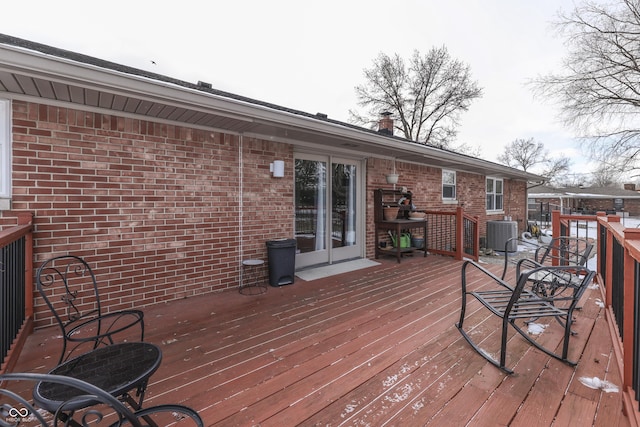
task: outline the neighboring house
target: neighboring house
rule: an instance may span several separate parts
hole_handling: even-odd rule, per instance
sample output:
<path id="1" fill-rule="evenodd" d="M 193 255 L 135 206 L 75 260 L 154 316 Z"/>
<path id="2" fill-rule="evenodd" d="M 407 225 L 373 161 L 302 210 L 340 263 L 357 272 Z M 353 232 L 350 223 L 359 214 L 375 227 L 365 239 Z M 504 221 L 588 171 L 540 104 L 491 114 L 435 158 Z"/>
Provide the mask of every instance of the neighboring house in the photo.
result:
<path id="1" fill-rule="evenodd" d="M 106 305 L 111 309 L 147 305 L 238 286 L 243 259 L 267 259 L 266 241 L 316 232 L 313 244 L 298 250 L 296 268 L 374 256 L 373 191 L 379 188 L 391 188 L 384 177 L 394 170 L 400 175 L 398 187 L 405 186 L 414 193 L 413 201 L 419 208 L 449 210 L 462 205 L 467 213 L 478 217 L 482 236 L 487 220 L 509 217 L 526 227 L 527 183 L 542 177 L 484 160 L 417 143 L 402 138 L 336 121 L 322 114 L 310 114 L 216 90 L 205 82 L 191 83 L 0 34 L 0 225 L 13 225 L 17 211 L 34 213 L 35 265 L 56 254 L 73 253 L 88 259 L 105 287 Z M 51 322 L 41 300 L 36 301 L 36 320 L 41 326 Z M 322 233 L 336 220 L 343 221 L 343 238 L 332 239 L 331 233 Z M 267 264 L 260 273 L 266 278 Z M 315 221 L 309 230 L 309 216 Z"/>
<path id="2" fill-rule="evenodd" d="M 551 206 L 551 210 L 560 209 L 566 212 L 592 214 L 600 211 L 623 216 L 640 216 L 640 193 L 634 184 L 625 184 L 624 188 L 608 187 L 573 187 L 555 188 L 544 186 L 535 186 L 529 189 L 529 196 L 530 212 L 537 210 L 532 204 L 538 205 L 547 210 L 546 206 Z"/>

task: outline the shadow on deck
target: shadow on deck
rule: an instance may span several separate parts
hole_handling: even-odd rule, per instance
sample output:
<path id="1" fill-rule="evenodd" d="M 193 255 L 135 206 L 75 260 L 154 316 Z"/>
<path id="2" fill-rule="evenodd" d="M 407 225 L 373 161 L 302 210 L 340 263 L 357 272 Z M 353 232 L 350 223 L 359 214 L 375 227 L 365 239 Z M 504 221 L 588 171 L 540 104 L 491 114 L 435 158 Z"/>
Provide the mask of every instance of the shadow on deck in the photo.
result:
<path id="1" fill-rule="evenodd" d="M 382 425 L 483 426 L 503 425 L 520 426 L 629 426 L 629 420 L 622 414 L 622 395 L 588 388 L 578 378 L 595 377 L 621 385 L 603 310 L 595 300 L 601 297 L 599 289 L 589 289 L 584 295 L 571 344 L 570 357 L 580 362 L 574 369 L 536 350 L 515 333 L 510 339 L 508 362 L 516 373 L 509 377 L 476 354 L 455 329 L 460 307 L 460 262 L 443 256 L 405 258 L 400 265 L 393 258 L 381 259 L 378 266 L 336 276 L 269 289 L 262 295 L 248 296 L 232 291 L 190 298 L 145 309 L 146 340 L 159 345 L 163 351 L 163 364 L 151 379 L 146 405 L 181 402 L 199 411 L 207 425 L 234 426 L 378 426 Z M 60 342 L 56 329 L 37 330 L 28 341 L 15 371 L 47 371 L 56 363 Z M 478 310 L 466 325 L 478 324 L 475 332 L 487 337 L 481 344 L 489 353 L 498 351 L 498 323 Z M 541 337 L 549 346 L 561 343 L 560 326 L 546 321 L 549 325 Z M 487 265 L 495 274 L 501 274 L 501 265 Z"/>

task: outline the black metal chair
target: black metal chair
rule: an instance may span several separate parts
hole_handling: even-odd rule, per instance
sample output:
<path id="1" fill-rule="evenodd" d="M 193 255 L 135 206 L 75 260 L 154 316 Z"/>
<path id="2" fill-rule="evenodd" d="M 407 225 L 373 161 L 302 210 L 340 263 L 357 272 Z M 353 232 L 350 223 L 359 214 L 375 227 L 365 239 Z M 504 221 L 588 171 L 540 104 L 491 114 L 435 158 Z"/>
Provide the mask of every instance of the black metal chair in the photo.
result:
<path id="1" fill-rule="evenodd" d="M 125 331 L 137 325 L 140 329 L 139 341 L 144 341 L 144 316 L 141 310 L 126 310 L 103 313 L 98 286 L 94 273 L 88 264 L 82 258 L 72 255 L 64 255 L 51 258 L 43 263 L 37 271 L 37 287 L 39 292 L 52 312 L 61 330 L 63 339 L 63 347 L 58 363 L 68 359 L 78 347 L 90 342 L 93 348 L 104 345 L 114 344 L 115 335 L 124 336 Z M 70 344 L 74 345 L 68 350 Z"/>
<path id="2" fill-rule="evenodd" d="M 572 236 L 559 236 L 551 239 L 549 243 L 540 245 L 533 243 L 529 240 L 523 239 L 516 237 L 508 239 L 505 244 L 504 266 L 501 278 L 504 280 L 509 262 L 509 256 L 507 250 L 513 243 L 513 241 L 517 241 L 519 245 L 523 245 L 526 249 L 531 251 L 533 256 L 530 258 L 525 258 L 532 262 L 526 264 L 527 268 L 534 268 L 540 265 L 559 265 L 586 266 L 594 246 L 591 242 L 583 238 Z M 520 265 L 522 261 L 517 259 L 516 264 Z"/>
<path id="3" fill-rule="evenodd" d="M 569 340 L 572 334 L 573 312 L 595 273 L 584 267 L 576 266 L 538 266 L 530 270 L 522 270 L 515 287 L 510 285 L 473 261 L 466 261 L 462 268 L 462 304 L 459 322 L 456 325 L 461 334 L 476 351 L 491 363 L 509 374 L 514 372 L 506 366 L 506 359 L 508 335 L 508 325 L 512 326 L 518 333 L 533 345 L 545 353 L 572 366 L 577 363 L 568 359 Z M 495 360 L 487 351 L 479 347 L 467 332 L 463 329 L 468 297 L 473 297 L 492 313 L 502 319 L 499 360 Z M 522 321 L 526 324 L 543 317 L 554 317 L 564 327 L 562 352 L 558 354 L 544 347 L 515 322 Z M 481 281 L 483 289 L 472 291 L 468 289 L 467 269 L 471 267 L 479 271 L 486 280 Z"/>
<path id="4" fill-rule="evenodd" d="M 157 426 L 162 427 L 170 425 L 183 426 L 205 426 L 197 411 L 185 406 L 174 404 L 159 405 L 134 411 L 105 391 L 86 382 L 73 378 L 59 375 L 24 373 L 0 374 L 0 426 L 28 425 L 33 426 L 78 426 L 97 425 L 142 427 L 147 426 Z M 38 382 L 52 383 L 62 388 L 78 390 L 74 397 L 63 403 L 53 414 L 34 406 L 30 394 Z M 91 401 L 91 406 L 78 409 L 68 409 L 75 406 L 74 401 Z"/>

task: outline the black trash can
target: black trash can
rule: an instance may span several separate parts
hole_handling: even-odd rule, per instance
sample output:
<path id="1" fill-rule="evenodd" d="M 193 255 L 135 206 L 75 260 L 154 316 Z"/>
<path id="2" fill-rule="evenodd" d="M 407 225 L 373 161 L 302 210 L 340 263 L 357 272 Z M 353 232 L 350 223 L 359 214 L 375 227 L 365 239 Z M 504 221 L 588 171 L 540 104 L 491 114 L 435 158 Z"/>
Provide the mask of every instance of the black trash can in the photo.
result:
<path id="1" fill-rule="evenodd" d="M 294 283 L 295 269 L 296 239 L 282 239 L 278 240 L 266 241 L 268 256 L 269 284 L 275 287 Z"/>

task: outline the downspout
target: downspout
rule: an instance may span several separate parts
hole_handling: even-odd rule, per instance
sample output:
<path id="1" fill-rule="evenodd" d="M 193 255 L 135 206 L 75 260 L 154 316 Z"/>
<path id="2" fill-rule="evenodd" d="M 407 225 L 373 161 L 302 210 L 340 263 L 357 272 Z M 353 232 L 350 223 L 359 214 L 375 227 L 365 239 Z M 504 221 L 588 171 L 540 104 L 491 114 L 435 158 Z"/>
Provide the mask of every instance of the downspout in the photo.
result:
<path id="1" fill-rule="evenodd" d="M 238 245 L 239 251 L 238 258 L 239 280 L 238 286 L 241 286 L 243 282 L 243 266 L 242 262 L 243 254 L 243 223 L 244 219 L 243 210 L 243 199 L 244 201 L 243 192 L 243 135 L 242 132 L 239 136 L 238 150 L 239 180 L 239 201 L 238 205 L 239 213 L 239 224 L 238 237 L 239 241 Z"/>
<path id="2" fill-rule="evenodd" d="M 538 187 L 546 184 L 548 182 L 544 180 L 536 183 L 530 186 L 526 186 L 525 203 L 525 208 L 526 206 L 525 212 L 526 222 L 528 225 L 529 211 L 528 195 L 530 189 Z"/>

